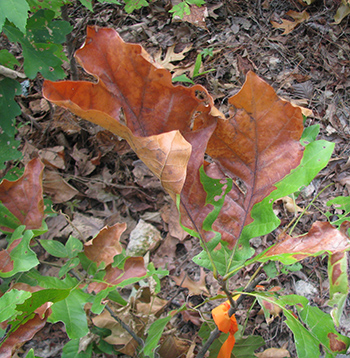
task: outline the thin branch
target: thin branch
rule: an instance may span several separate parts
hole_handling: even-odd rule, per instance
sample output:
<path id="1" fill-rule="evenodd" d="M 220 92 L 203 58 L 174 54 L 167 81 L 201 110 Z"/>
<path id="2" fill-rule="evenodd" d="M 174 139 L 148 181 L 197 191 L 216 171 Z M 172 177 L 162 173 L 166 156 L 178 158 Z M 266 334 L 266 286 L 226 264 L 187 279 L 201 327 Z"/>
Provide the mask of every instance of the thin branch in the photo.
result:
<path id="1" fill-rule="evenodd" d="M 136 334 L 131 328 L 118 317 L 117 317 L 108 305 L 105 306 L 106 309 L 115 320 L 127 331 L 138 344 L 139 345 L 142 347 L 144 347 L 144 341 L 139 337 Z"/>

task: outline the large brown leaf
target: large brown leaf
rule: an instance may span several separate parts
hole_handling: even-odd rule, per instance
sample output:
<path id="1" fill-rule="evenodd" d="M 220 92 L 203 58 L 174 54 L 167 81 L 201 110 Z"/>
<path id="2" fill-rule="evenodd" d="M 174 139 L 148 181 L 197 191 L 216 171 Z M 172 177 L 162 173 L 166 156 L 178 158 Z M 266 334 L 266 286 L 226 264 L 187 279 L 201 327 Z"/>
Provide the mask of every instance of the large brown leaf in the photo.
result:
<path id="1" fill-rule="evenodd" d="M 152 63 L 147 53 L 138 45 L 125 43 L 113 29 L 87 27 L 87 38 L 83 47 L 76 52 L 76 57 L 86 71 L 98 78 L 98 83 L 65 81 L 57 83 L 45 81 L 43 89 L 44 97 L 57 104 L 69 109 L 79 116 L 99 125 L 126 139 L 137 154 L 162 182 L 163 186 L 174 197 L 181 192 L 186 176 L 187 164 L 191 154 L 191 138 L 200 136 L 202 141 L 208 140 L 202 134 L 210 124 L 213 131 L 215 127 L 215 119 L 210 113 L 214 102 L 204 88 L 198 85 L 190 88 L 172 85 L 170 72 Z M 192 133 L 193 121 L 202 121 L 204 129 L 196 133 Z"/>
<path id="2" fill-rule="evenodd" d="M 279 98 L 271 87 L 256 75 L 250 72 L 241 91 L 229 100 L 231 105 L 230 118 L 226 120 L 213 105 L 213 101 L 204 88 L 198 85 L 188 88 L 172 85 L 170 72 L 155 66 L 139 45 L 125 44 L 114 30 L 89 27 L 84 47 L 75 55 L 87 71 L 98 78 L 97 83 L 67 81 L 58 83 L 45 82 L 43 92 L 46 98 L 57 104 L 68 108 L 78 115 L 100 125 L 125 138 L 140 157 L 161 180 L 164 187 L 173 197 L 181 191 L 182 217 L 186 226 L 200 230 L 204 219 L 211 209 L 205 206 L 206 195 L 199 180 L 199 169 L 204 163 L 204 152 L 212 158 L 212 164 L 205 163 L 207 175 L 218 178 L 231 177 L 237 183 L 226 198 L 224 207 L 213 228 L 219 231 L 232 248 L 237 241 L 244 226 L 252 221 L 250 214 L 252 206 L 274 190 L 274 184 L 299 165 L 302 155 L 302 147 L 299 142 L 303 129 L 301 110 Z M 203 232 L 204 239 L 210 239 Z"/>
<path id="3" fill-rule="evenodd" d="M 267 196 L 275 189 L 274 184 L 289 174 L 291 170 L 299 165 L 303 152 L 303 148 L 299 142 L 303 129 L 303 121 L 300 109 L 293 106 L 288 102 L 278 97 L 272 87 L 265 82 L 254 73 L 249 72 L 246 80 L 240 92 L 228 100 L 231 105 L 229 120 L 219 118 L 216 129 L 211 137 L 206 150 L 213 162 L 206 167 L 206 172 L 209 176 L 217 178 L 232 178 L 236 184 L 226 198 L 224 206 L 213 226 L 214 230 L 221 232 L 223 239 L 233 247 L 239 237 L 244 226 L 252 222 L 250 212 L 253 206 Z M 201 224 L 208 213 L 209 208 L 204 207 L 206 194 L 199 183 L 198 165 L 189 162 L 188 172 L 193 177 L 188 177 L 182 195 L 182 200 L 188 212 L 193 214 L 192 218 L 200 229 Z"/>
<path id="4" fill-rule="evenodd" d="M 44 208 L 42 182 L 42 178 L 44 165 L 42 163 L 39 159 L 35 158 L 28 163 L 25 169 L 23 176 L 16 181 L 9 181 L 5 179 L 0 183 L 0 200 L 5 207 L 19 220 L 20 224 L 25 225 L 27 230 L 38 229 L 42 226 L 42 221 L 44 217 Z M 10 228 L 1 228 L 11 233 L 14 230 Z"/>

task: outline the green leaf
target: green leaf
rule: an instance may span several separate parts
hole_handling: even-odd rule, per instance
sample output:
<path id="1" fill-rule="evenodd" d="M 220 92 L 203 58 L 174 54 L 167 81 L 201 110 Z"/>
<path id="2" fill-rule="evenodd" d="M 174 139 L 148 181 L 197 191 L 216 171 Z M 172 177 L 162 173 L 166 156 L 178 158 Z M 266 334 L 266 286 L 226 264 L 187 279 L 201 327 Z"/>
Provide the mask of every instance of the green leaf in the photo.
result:
<path id="1" fill-rule="evenodd" d="M 11 259 L 13 262 L 13 269 L 9 272 L 0 272 L 0 277 L 9 277 L 14 275 L 19 272 L 23 272 L 28 271 L 39 264 L 36 254 L 32 251 L 29 245 L 33 235 L 32 231 L 28 230 L 24 231 L 26 227 L 22 225 L 15 230 L 12 235 L 10 242 L 11 243 L 16 240 L 20 240 L 16 247 L 14 247 L 10 254 Z"/>
<path id="2" fill-rule="evenodd" d="M 27 0 L 28 3 L 30 7 L 30 9 L 33 13 L 38 11 L 42 9 L 48 9 L 54 11 L 55 15 L 55 17 L 60 16 L 61 12 L 61 7 L 65 4 L 67 4 L 71 2 L 68 0 Z"/>
<path id="3" fill-rule="evenodd" d="M 55 257 L 59 257 L 62 258 L 68 257 L 68 253 L 66 247 L 60 242 L 56 240 L 48 240 L 42 239 L 40 240 L 39 240 L 44 249 L 51 255 Z"/>
<path id="4" fill-rule="evenodd" d="M 140 8 L 149 6 L 149 5 L 148 1 L 144 0 L 124 0 L 125 4 L 125 10 L 128 14 L 134 11 L 135 10 L 140 9 Z"/>
<path id="5" fill-rule="evenodd" d="M 30 28 L 30 32 L 26 34 L 30 42 L 39 43 L 49 43 L 60 44 L 66 41 L 66 35 L 70 33 L 73 29 L 69 22 L 61 20 L 57 20 L 53 21 L 55 14 L 52 10 L 40 10 L 29 19 L 27 27 Z"/>
<path id="6" fill-rule="evenodd" d="M 341 210 L 344 212 L 341 214 L 337 213 L 338 219 L 334 220 L 336 221 L 331 221 L 331 224 L 335 226 L 340 226 L 343 222 L 348 221 L 350 221 L 350 217 L 348 216 L 350 212 L 350 198 L 349 196 L 345 197 L 340 196 L 328 201 L 326 204 L 327 206 L 331 206 L 333 205 L 336 209 Z M 326 215 L 329 220 L 334 214 L 328 212 L 324 215 Z"/>
<path id="7" fill-rule="evenodd" d="M 171 320 L 172 316 L 168 316 L 160 319 L 158 319 L 150 326 L 143 350 L 145 356 L 147 356 L 150 358 L 154 358 L 154 352 L 157 346 L 162 335 L 166 325 Z"/>
<path id="8" fill-rule="evenodd" d="M 88 327 L 86 314 L 84 310 L 85 303 L 92 301 L 90 295 L 84 292 L 80 289 L 77 288 L 72 290 L 69 296 L 65 299 L 52 305 L 52 313 L 49 319 L 50 322 L 55 323 L 61 320 L 65 325 L 67 334 L 70 339 L 77 339 L 82 337 L 86 335 L 89 331 Z"/>
<path id="9" fill-rule="evenodd" d="M 203 0 L 186 0 L 187 3 L 190 4 L 196 5 L 200 7 L 201 6 L 205 4 L 205 1 Z"/>
<path id="10" fill-rule="evenodd" d="M 318 124 L 314 124 L 316 125 L 313 125 L 304 129 L 300 142 L 303 146 L 305 146 L 310 143 L 315 141 L 318 135 L 320 130 L 320 125 Z"/>
<path id="11" fill-rule="evenodd" d="M 22 47 L 24 60 L 24 70 L 26 75 L 31 79 L 35 78 L 39 71 L 46 79 L 55 80 L 64 78 L 65 74 L 62 68 L 61 69 L 62 62 L 61 58 L 63 54 L 62 51 L 62 45 L 51 43 L 34 43 L 33 40 L 24 35 L 16 28 L 10 25 L 5 25 L 3 29 L 4 32 L 8 37 L 10 41 L 20 43 Z"/>
<path id="12" fill-rule="evenodd" d="M 83 245 L 81 241 L 76 238 L 72 236 L 70 236 L 66 243 L 66 249 L 70 258 L 73 258 L 77 256 L 83 249 Z"/>
<path id="13" fill-rule="evenodd" d="M 112 287 L 108 287 L 105 289 L 96 294 L 93 299 L 93 304 L 91 308 L 91 312 L 98 315 L 99 314 L 101 314 L 104 309 L 106 305 L 107 304 L 102 304 L 101 301 L 105 299 L 109 293 L 116 290 L 116 289 L 113 285 Z"/>
<path id="14" fill-rule="evenodd" d="M 101 3 L 106 3 L 120 5 L 122 4 L 117 0 L 97 0 Z"/>
<path id="15" fill-rule="evenodd" d="M 197 77 L 199 75 L 199 71 L 202 64 L 202 55 L 200 54 L 198 54 L 195 62 L 193 74 L 193 77 Z"/>
<path id="16" fill-rule="evenodd" d="M 8 78 L 4 78 L 3 80 L 0 80 L 0 127 L 5 134 L 12 138 L 16 132 L 15 123 L 15 117 L 21 114 L 21 110 L 14 98 L 16 95 L 20 95 L 22 92 L 20 83 L 12 79 Z"/>
<path id="17" fill-rule="evenodd" d="M 27 358 L 42 358 L 40 357 L 35 355 L 33 348 L 31 348 L 28 352 L 26 356 L 24 357 Z"/>
<path id="18" fill-rule="evenodd" d="M 90 358 L 92 355 L 92 345 L 89 345 L 85 351 L 80 351 L 80 339 L 73 339 L 68 342 L 65 345 L 62 350 L 62 353 L 61 358 Z"/>
<path id="19" fill-rule="evenodd" d="M 6 67 L 13 69 L 15 65 L 20 65 L 20 64 L 17 60 L 14 55 L 12 55 L 8 50 L 2 49 L 4 50 L 0 50 L 0 64 Z"/>
<path id="20" fill-rule="evenodd" d="M 86 8 L 92 12 L 93 12 L 92 1 L 93 0 L 79 0 L 82 5 L 86 7 Z"/>
<path id="21" fill-rule="evenodd" d="M 61 278 L 65 275 L 71 270 L 80 264 L 80 262 L 79 258 L 75 257 L 69 260 L 60 268 L 59 273 L 59 277 Z"/>
<path id="22" fill-rule="evenodd" d="M 273 278 L 277 276 L 279 272 L 278 271 L 276 267 L 276 263 L 272 261 L 270 262 L 264 266 L 264 270 L 267 275 L 269 278 Z"/>
<path id="23" fill-rule="evenodd" d="M 14 289 L 12 289 L 4 294 L 4 295 L 0 297 L 0 322 L 4 322 L 10 319 L 14 319 L 20 312 L 16 307 L 17 305 L 22 303 L 28 298 L 32 295 L 31 294 L 30 292 Z"/>
<path id="24" fill-rule="evenodd" d="M 176 75 L 173 79 L 172 77 L 172 82 L 182 82 L 194 84 L 195 83 L 184 74 L 181 75 L 177 76 Z"/>
<path id="25" fill-rule="evenodd" d="M 308 300 L 304 297 L 296 295 L 292 295 L 284 296 L 280 298 L 276 298 L 270 293 L 255 292 L 249 295 L 257 297 L 260 304 L 262 305 L 262 300 L 275 304 L 281 308 L 286 318 L 286 323 L 293 333 L 297 351 L 299 357 L 320 357 L 320 349 L 321 345 L 326 352 L 326 357 L 334 357 L 338 353 L 345 353 L 350 344 L 350 338 L 343 336 L 336 331 L 331 317 L 316 307 L 313 307 L 308 304 Z M 285 306 L 295 306 L 299 314 L 301 321 L 289 310 Z M 305 323 L 307 327 L 303 327 Z M 333 349 L 337 347 L 338 350 Z"/>
<path id="26" fill-rule="evenodd" d="M 175 17 L 177 16 L 181 18 L 182 19 L 186 13 L 186 15 L 190 15 L 190 8 L 187 2 L 183 1 L 178 4 L 174 5 L 170 11 L 169 9 L 169 13 L 173 13 L 173 17 Z"/>
<path id="27" fill-rule="evenodd" d="M 11 22 L 25 34 L 28 15 L 28 11 L 30 10 L 28 3 L 24 0 L 0 0 L 0 33 L 3 26 L 6 18 Z"/>
<path id="28" fill-rule="evenodd" d="M 112 291 L 108 294 L 108 299 L 113 301 L 123 306 L 125 306 L 129 303 L 128 302 L 124 300 L 124 299 L 116 289 Z"/>
<path id="29" fill-rule="evenodd" d="M 339 326 L 341 317 L 343 312 L 348 295 L 349 291 L 349 284 L 347 271 L 348 263 L 348 256 L 347 252 L 342 252 L 334 255 L 330 255 L 328 261 L 328 274 L 330 287 L 329 288 L 329 294 L 330 298 L 328 302 L 327 301 L 328 306 L 332 307 L 331 315 L 336 326 Z"/>

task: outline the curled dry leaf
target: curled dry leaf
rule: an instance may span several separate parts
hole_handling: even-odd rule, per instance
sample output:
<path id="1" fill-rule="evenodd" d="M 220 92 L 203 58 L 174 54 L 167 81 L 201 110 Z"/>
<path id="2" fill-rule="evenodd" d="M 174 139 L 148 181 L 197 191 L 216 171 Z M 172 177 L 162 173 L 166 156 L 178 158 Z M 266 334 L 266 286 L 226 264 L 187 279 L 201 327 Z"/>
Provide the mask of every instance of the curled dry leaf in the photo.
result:
<path id="1" fill-rule="evenodd" d="M 206 286 L 206 274 L 203 268 L 201 268 L 201 273 L 199 281 L 195 281 L 190 278 L 185 271 L 181 271 L 181 272 L 180 276 L 170 276 L 175 282 L 178 286 L 183 287 L 188 289 L 190 295 L 204 295 L 208 296 L 209 294 L 208 290 Z"/>
<path id="2" fill-rule="evenodd" d="M 102 229 L 95 238 L 90 240 L 84 244 L 84 252 L 87 257 L 96 263 L 98 267 L 103 261 L 106 266 L 112 263 L 114 256 L 119 254 L 123 251 L 119 241 L 121 235 L 126 229 L 127 225 L 124 223 L 118 223 L 110 227 L 107 226 Z"/>
<path id="3" fill-rule="evenodd" d="M 38 229 L 41 227 L 44 216 L 44 208 L 42 182 L 42 178 L 44 165 L 42 163 L 38 158 L 33 159 L 26 165 L 24 173 L 17 181 L 9 181 L 5 179 L 0 183 L 0 200 L 5 207 L 18 219 L 20 225 L 25 225 L 27 230 Z M 14 230 L 10 228 L 1 227 L 2 230 L 9 232 L 13 232 Z"/>

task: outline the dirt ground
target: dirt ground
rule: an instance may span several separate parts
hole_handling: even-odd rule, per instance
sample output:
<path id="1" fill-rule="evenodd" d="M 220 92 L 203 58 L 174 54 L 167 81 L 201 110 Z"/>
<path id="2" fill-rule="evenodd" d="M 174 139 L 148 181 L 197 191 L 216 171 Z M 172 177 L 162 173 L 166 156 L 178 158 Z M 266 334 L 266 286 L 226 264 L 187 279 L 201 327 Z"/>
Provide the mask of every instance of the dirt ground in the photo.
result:
<path id="1" fill-rule="evenodd" d="M 203 71 L 214 70 L 193 80 L 205 86 L 213 97 L 216 105 L 224 113 L 228 112 L 227 100 L 241 89 L 247 73 L 250 69 L 271 84 L 280 96 L 312 110 L 305 125 L 320 124 L 320 137 L 336 144 L 330 163 L 297 198 L 297 205 L 304 208 L 329 182 L 335 184 L 325 190 L 298 224 L 297 232 L 305 233 L 316 219 L 324 219 L 322 212 L 327 210 L 326 202 L 333 197 L 349 195 L 350 81 L 350 35 L 349 16 L 338 24 L 334 24 L 334 16 L 341 1 L 317 0 L 309 7 L 302 0 L 259 0 L 253 1 L 207 0 L 205 12 L 200 12 L 188 21 L 173 19 L 169 13 L 170 3 L 159 1 L 127 15 L 120 6 L 96 3 L 93 14 L 81 6 L 68 7 L 68 11 L 73 27 L 73 46 L 76 50 L 83 44 L 86 25 L 95 25 L 115 28 L 125 41 L 141 44 L 158 62 L 178 75 L 185 74 L 191 78 L 197 54 L 204 51 L 209 54 L 203 58 Z M 94 236 L 104 225 L 127 221 L 128 227 L 122 243 L 127 244 L 129 234 L 141 219 L 155 226 L 160 232 L 161 242 L 150 251 L 150 259 L 158 267 L 168 266 L 170 277 L 163 278 L 160 298 L 172 301 L 172 307 L 177 308 L 185 302 L 194 305 L 201 303 L 207 293 L 216 295 L 219 287 L 210 275 L 199 269 L 190 259 L 201 250 L 197 240 L 186 236 L 173 220 L 175 208 L 157 181 L 139 160 L 124 141 L 89 123 L 78 119 L 68 112 L 51 106 L 41 96 L 42 81 L 39 76 L 30 86 L 28 96 L 21 96 L 18 100 L 25 114 L 22 119 L 31 122 L 20 129 L 24 162 L 39 152 L 56 169 L 45 177 L 44 186 L 46 194 L 53 199 L 55 210 L 67 215 L 86 240 Z M 327 258 L 303 260 L 303 269 L 290 273 L 282 273 L 265 284 L 284 287 L 286 294 L 299 292 L 300 281 L 305 284 L 301 290 L 307 290 L 311 302 L 328 312 L 327 299 Z M 251 310 L 245 334 L 261 335 L 267 343 L 261 350 L 272 347 L 288 349 L 292 358 L 296 356 L 292 335 L 280 316 L 267 325 L 256 304 Z M 49 325 L 24 347 L 24 352 L 33 346 L 37 355 L 43 357 L 60 357 L 60 349 L 67 340 L 61 324 Z M 179 316 L 174 323 L 177 337 L 188 341 L 201 341 L 196 337 L 202 318 Z M 63 215 L 48 220 L 49 231 L 45 238 L 67 238 L 73 230 Z M 294 216 L 282 201 L 275 204 L 275 209 L 282 221 L 281 226 L 286 225 Z M 247 282 L 257 268 L 253 267 L 245 270 L 230 283 L 232 288 L 239 287 Z M 350 335 L 350 300 L 348 300 L 340 329 L 342 334 Z M 277 234 L 256 239 L 252 242 L 258 253 L 272 243 Z M 310 16 L 293 28 L 290 10 L 300 13 L 306 11 Z M 272 22 L 281 23 L 287 19 L 292 30 L 286 34 Z M 247 301 L 240 306 L 237 315 L 243 320 L 251 302 Z M 209 303 L 202 307 L 203 312 L 209 312 L 211 307 Z M 88 78 L 78 67 L 79 79 Z M 72 69 L 67 64 L 66 69 L 69 77 Z"/>

